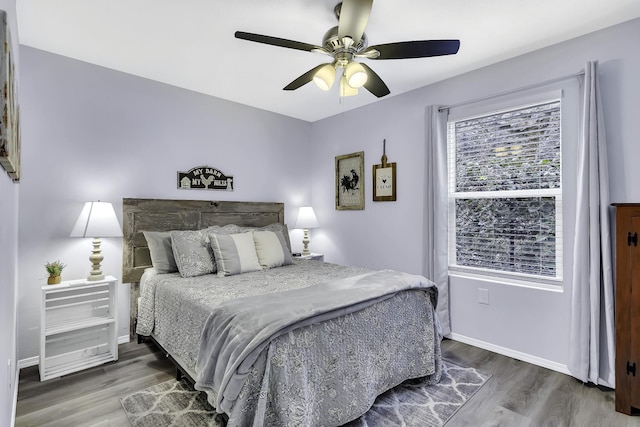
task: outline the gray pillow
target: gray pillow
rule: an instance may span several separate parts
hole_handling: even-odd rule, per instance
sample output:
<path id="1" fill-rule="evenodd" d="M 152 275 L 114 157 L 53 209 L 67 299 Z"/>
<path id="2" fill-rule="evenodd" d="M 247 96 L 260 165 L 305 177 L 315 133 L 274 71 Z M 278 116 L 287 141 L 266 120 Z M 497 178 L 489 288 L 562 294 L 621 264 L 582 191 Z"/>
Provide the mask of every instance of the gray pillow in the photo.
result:
<path id="1" fill-rule="evenodd" d="M 252 231 L 247 233 L 229 234 L 209 234 L 210 242 L 216 261 L 219 277 L 239 274 L 254 271 L 258 271 L 262 269 L 257 255 Z"/>
<path id="2" fill-rule="evenodd" d="M 196 231 L 170 231 L 173 251 L 177 267 L 182 277 L 193 277 L 216 272 L 216 266 L 211 247 L 209 243 L 207 235 L 203 229 Z"/>
<path id="3" fill-rule="evenodd" d="M 150 253 L 151 261 L 154 268 L 159 274 L 170 273 L 178 271 L 172 248 L 170 232 L 143 231 Z"/>
<path id="4" fill-rule="evenodd" d="M 217 225 L 208 227 L 204 231 L 210 234 L 235 234 L 243 232 L 242 227 L 234 224 L 230 224 L 223 226 L 219 226 Z"/>

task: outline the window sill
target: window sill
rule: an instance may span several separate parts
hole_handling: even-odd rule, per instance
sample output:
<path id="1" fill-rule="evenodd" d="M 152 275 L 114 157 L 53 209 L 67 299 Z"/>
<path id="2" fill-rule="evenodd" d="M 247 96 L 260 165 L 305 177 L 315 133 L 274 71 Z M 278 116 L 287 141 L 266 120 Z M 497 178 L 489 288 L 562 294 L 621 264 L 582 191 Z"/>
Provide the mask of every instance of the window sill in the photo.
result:
<path id="1" fill-rule="evenodd" d="M 562 279 L 548 278 L 531 278 L 524 275 L 517 275 L 503 274 L 492 272 L 485 270 L 464 268 L 456 266 L 450 266 L 448 270 L 448 276 L 466 279 L 470 279 L 489 282 L 502 284 L 512 286 L 524 287 L 534 289 L 538 289 L 547 291 L 563 293 L 564 288 Z"/>

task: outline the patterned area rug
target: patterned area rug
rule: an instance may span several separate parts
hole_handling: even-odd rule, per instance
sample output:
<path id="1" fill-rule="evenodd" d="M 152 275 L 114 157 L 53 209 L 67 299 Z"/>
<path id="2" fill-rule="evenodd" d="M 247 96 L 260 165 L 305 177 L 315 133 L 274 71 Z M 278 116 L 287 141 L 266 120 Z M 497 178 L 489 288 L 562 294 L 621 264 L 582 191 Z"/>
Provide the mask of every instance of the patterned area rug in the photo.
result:
<path id="1" fill-rule="evenodd" d="M 463 367 L 444 359 L 441 381 L 434 385 L 425 385 L 418 380 L 409 380 L 379 396 L 368 412 L 358 419 L 348 424 L 349 427 L 423 426 L 443 426 L 451 416 L 461 408 L 481 387 L 488 380 L 489 376 L 473 368 Z M 122 398 L 121 403 L 133 427 L 196 426 L 225 427 L 224 418 L 216 413 L 207 402 L 204 393 L 195 391 L 186 381 L 170 380 Z"/>

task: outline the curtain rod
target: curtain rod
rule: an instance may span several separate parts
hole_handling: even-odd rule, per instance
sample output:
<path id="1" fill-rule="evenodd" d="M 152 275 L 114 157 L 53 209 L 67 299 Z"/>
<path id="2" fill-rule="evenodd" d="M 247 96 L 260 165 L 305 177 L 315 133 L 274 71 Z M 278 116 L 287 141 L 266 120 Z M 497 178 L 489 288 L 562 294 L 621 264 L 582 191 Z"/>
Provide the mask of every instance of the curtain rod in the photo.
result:
<path id="1" fill-rule="evenodd" d="M 499 97 L 509 95 L 515 93 L 532 89 L 566 80 L 579 77 L 584 75 L 584 69 L 582 71 L 572 74 L 559 77 L 536 83 L 526 86 L 498 93 L 491 95 L 462 102 L 445 106 L 439 107 L 437 111 L 443 111 L 449 109 L 466 105 Z"/>

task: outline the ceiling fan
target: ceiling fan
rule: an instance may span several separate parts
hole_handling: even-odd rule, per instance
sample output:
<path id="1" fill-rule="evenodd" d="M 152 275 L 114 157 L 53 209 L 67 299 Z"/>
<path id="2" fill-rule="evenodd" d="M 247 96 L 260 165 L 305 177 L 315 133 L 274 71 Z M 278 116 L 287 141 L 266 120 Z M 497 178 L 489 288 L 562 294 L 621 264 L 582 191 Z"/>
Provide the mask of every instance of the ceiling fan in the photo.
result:
<path id="1" fill-rule="evenodd" d="M 339 22 L 338 26 L 332 28 L 325 33 L 321 46 L 275 37 L 239 31 L 235 32 L 235 38 L 293 49 L 324 54 L 333 57 L 333 62 L 321 64 L 305 73 L 283 88 L 286 90 L 295 90 L 312 81 L 323 90 L 329 90 L 333 84 L 336 77 L 336 71 L 340 72 L 340 96 L 357 95 L 359 87 L 363 87 L 379 98 L 389 94 L 390 90 L 380 77 L 366 64 L 355 60 L 357 58 L 376 60 L 419 58 L 455 54 L 459 51 L 460 40 L 425 40 L 400 42 L 368 46 L 365 30 L 374 0 L 344 0 L 335 6 L 334 12 Z"/>

